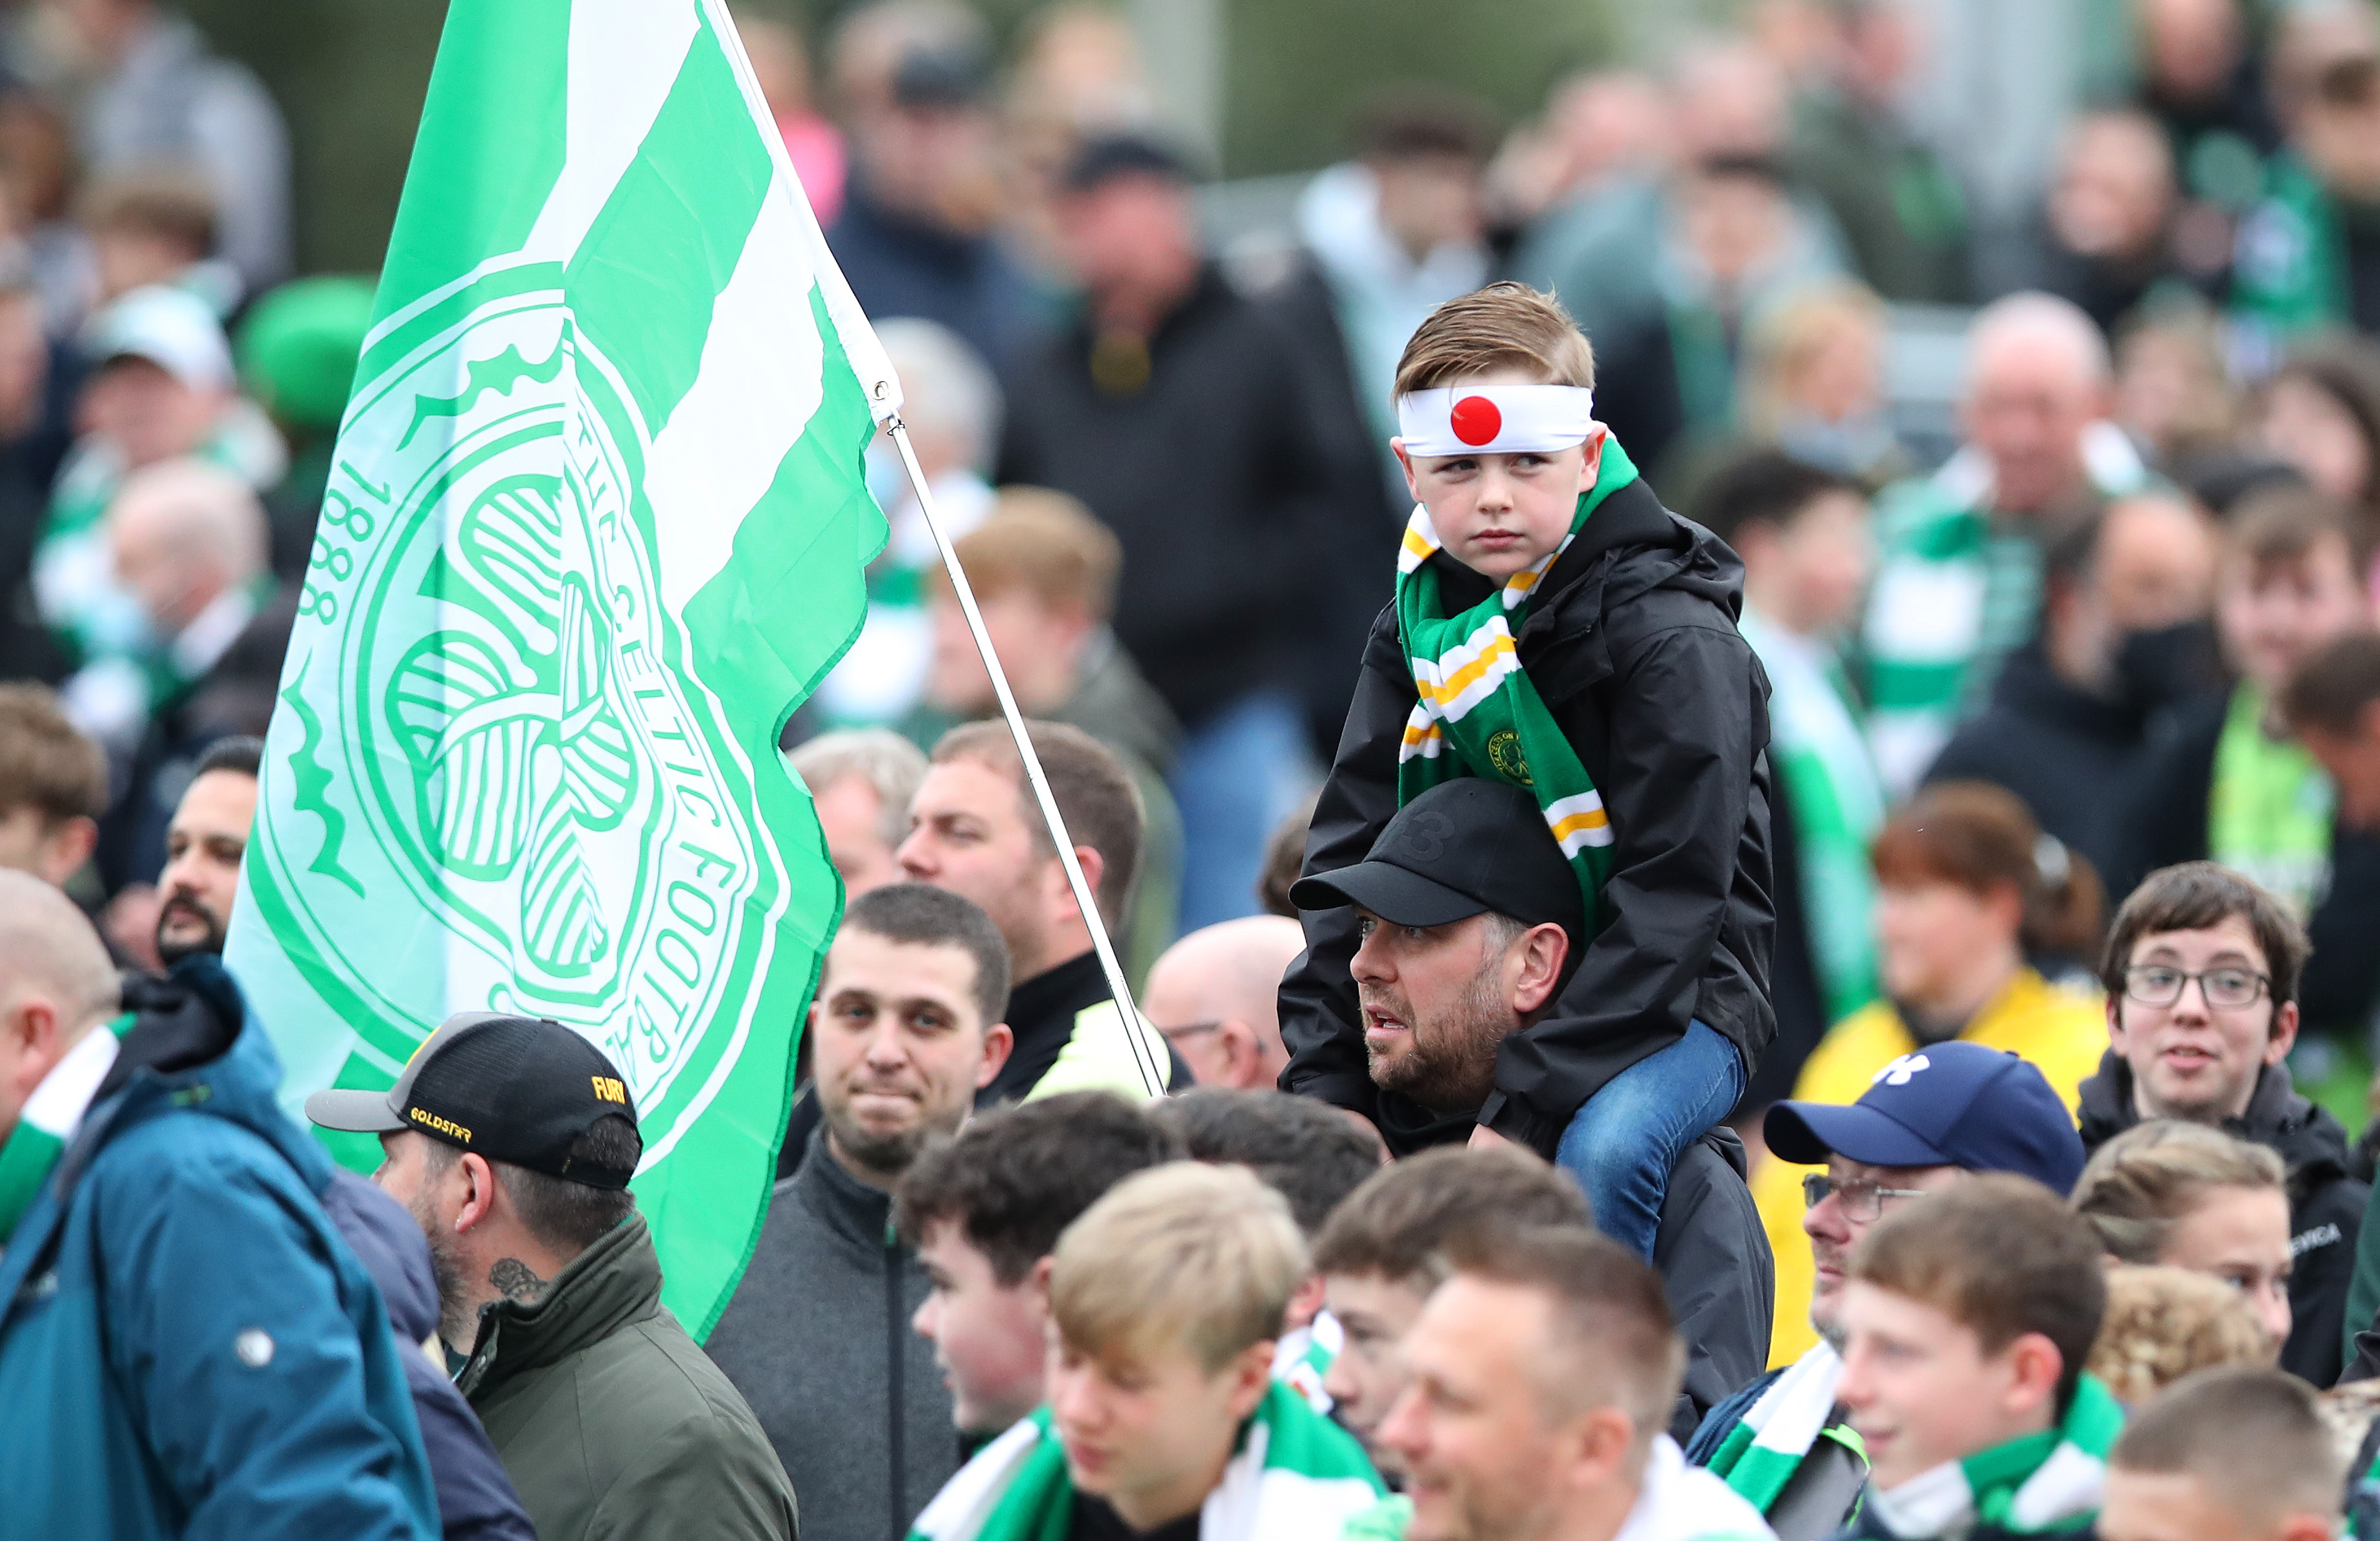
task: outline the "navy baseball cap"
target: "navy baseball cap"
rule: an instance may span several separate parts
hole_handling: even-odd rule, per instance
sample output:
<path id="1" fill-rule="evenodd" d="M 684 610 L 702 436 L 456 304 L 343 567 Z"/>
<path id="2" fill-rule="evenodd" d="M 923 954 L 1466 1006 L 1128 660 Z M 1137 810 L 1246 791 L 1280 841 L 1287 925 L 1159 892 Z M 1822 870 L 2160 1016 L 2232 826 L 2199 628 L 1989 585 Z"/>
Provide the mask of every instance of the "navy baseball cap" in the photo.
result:
<path id="1" fill-rule="evenodd" d="M 1953 1039 L 1899 1057 L 1877 1073 L 1868 1089 L 1851 1106 L 1788 1100 L 1769 1109 L 1764 1125 L 1767 1144 L 1781 1159 L 1800 1165 L 1821 1165 L 1834 1154 L 1870 1165 L 1892 1167 L 1954 1166 L 1970 1171 L 2008 1172 L 2032 1178 L 2062 1195 L 2071 1190 L 2086 1156 L 2072 1119 L 2038 1068 L 2016 1054 Z"/>

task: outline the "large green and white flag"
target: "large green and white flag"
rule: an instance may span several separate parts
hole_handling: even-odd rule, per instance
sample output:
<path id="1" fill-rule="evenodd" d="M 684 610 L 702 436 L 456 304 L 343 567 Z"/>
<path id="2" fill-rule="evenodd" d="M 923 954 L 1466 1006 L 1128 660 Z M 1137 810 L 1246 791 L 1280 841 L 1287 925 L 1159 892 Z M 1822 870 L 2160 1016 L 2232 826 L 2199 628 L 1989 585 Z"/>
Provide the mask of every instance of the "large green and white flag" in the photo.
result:
<path id="1" fill-rule="evenodd" d="M 886 537 L 861 468 L 875 419 L 898 403 L 891 371 L 827 251 L 719 0 L 457 0 L 451 6 L 289 649 L 228 956 L 285 1060 L 286 1106 L 322 1086 L 386 1087 L 421 1038 L 455 1010 L 510 1010 L 565 1021 L 609 1053 L 631 1088 L 647 1145 L 635 1189 L 660 1243 L 670 1306 L 698 1333 L 715 1320 L 758 1233 L 788 1105 L 795 1033 L 842 899 L 808 797 L 775 751 L 781 725 L 856 636 L 865 613 L 862 571 Z M 340 1158 L 367 1170 L 379 1154 L 368 1137 L 333 1136 Z"/>

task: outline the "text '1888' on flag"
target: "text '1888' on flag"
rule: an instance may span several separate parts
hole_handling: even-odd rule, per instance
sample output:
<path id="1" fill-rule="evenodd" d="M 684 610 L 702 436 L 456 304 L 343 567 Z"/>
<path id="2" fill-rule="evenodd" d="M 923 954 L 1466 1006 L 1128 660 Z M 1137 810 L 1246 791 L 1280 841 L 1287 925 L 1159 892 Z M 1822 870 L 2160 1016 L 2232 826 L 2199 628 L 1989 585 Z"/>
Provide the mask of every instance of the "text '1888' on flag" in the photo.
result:
<path id="1" fill-rule="evenodd" d="M 724 14 L 712 0 L 457 0 L 451 7 L 299 604 L 227 957 L 283 1055 L 288 1107 L 322 1086 L 386 1087 L 419 1041 L 450 1012 L 489 1009 L 557 1018 L 601 1047 L 626 1080 L 647 1142 L 635 1189 L 661 1247 L 668 1304 L 698 1333 L 716 1317 L 758 1233 L 787 1107 L 795 1032 L 842 896 L 807 795 L 775 752 L 783 722 L 856 636 L 865 614 L 862 572 L 886 537 L 861 468 L 875 420 L 898 405 L 891 372 L 821 240 Z M 379 1154 L 358 1136 L 332 1136 L 342 1159 L 367 1168 Z"/>

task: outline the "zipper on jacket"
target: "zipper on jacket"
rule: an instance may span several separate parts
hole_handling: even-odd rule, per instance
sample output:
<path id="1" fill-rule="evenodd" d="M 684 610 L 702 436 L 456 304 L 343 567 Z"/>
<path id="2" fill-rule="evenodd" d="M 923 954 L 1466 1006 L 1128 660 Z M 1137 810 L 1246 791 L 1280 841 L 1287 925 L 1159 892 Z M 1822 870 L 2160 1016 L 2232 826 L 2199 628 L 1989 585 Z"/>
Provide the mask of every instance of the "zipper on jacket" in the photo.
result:
<path id="1" fill-rule="evenodd" d="M 903 1309 L 899 1242 L 888 1218 L 883 1253 L 888 1358 L 888 1450 L 890 1499 L 888 1541 L 901 1541 L 906 1533 L 905 1493 L 905 1314 Z"/>

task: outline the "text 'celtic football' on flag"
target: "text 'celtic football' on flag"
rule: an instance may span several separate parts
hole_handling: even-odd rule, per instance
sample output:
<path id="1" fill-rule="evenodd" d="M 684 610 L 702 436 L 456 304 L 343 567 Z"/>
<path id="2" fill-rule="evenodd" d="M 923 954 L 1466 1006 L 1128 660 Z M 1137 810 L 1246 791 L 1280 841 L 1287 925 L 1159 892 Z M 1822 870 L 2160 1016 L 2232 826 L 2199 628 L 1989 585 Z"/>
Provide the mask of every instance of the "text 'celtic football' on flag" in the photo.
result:
<path id="1" fill-rule="evenodd" d="M 450 8 L 288 654 L 228 958 L 283 1055 L 286 1106 L 324 1086 L 382 1088 L 448 1013 L 487 1009 L 557 1018 L 601 1047 L 625 1076 L 646 1141 L 635 1191 L 659 1242 L 670 1306 L 698 1333 L 717 1316 L 758 1232 L 787 1110 L 795 1035 L 841 903 L 809 799 L 776 754 L 781 726 L 861 626 L 864 569 L 886 537 L 861 468 L 875 419 L 898 403 L 890 370 L 828 254 L 721 5 L 711 0 L 457 0 Z M 380 1155 L 365 1136 L 331 1136 L 343 1158 L 366 1170 Z"/>

